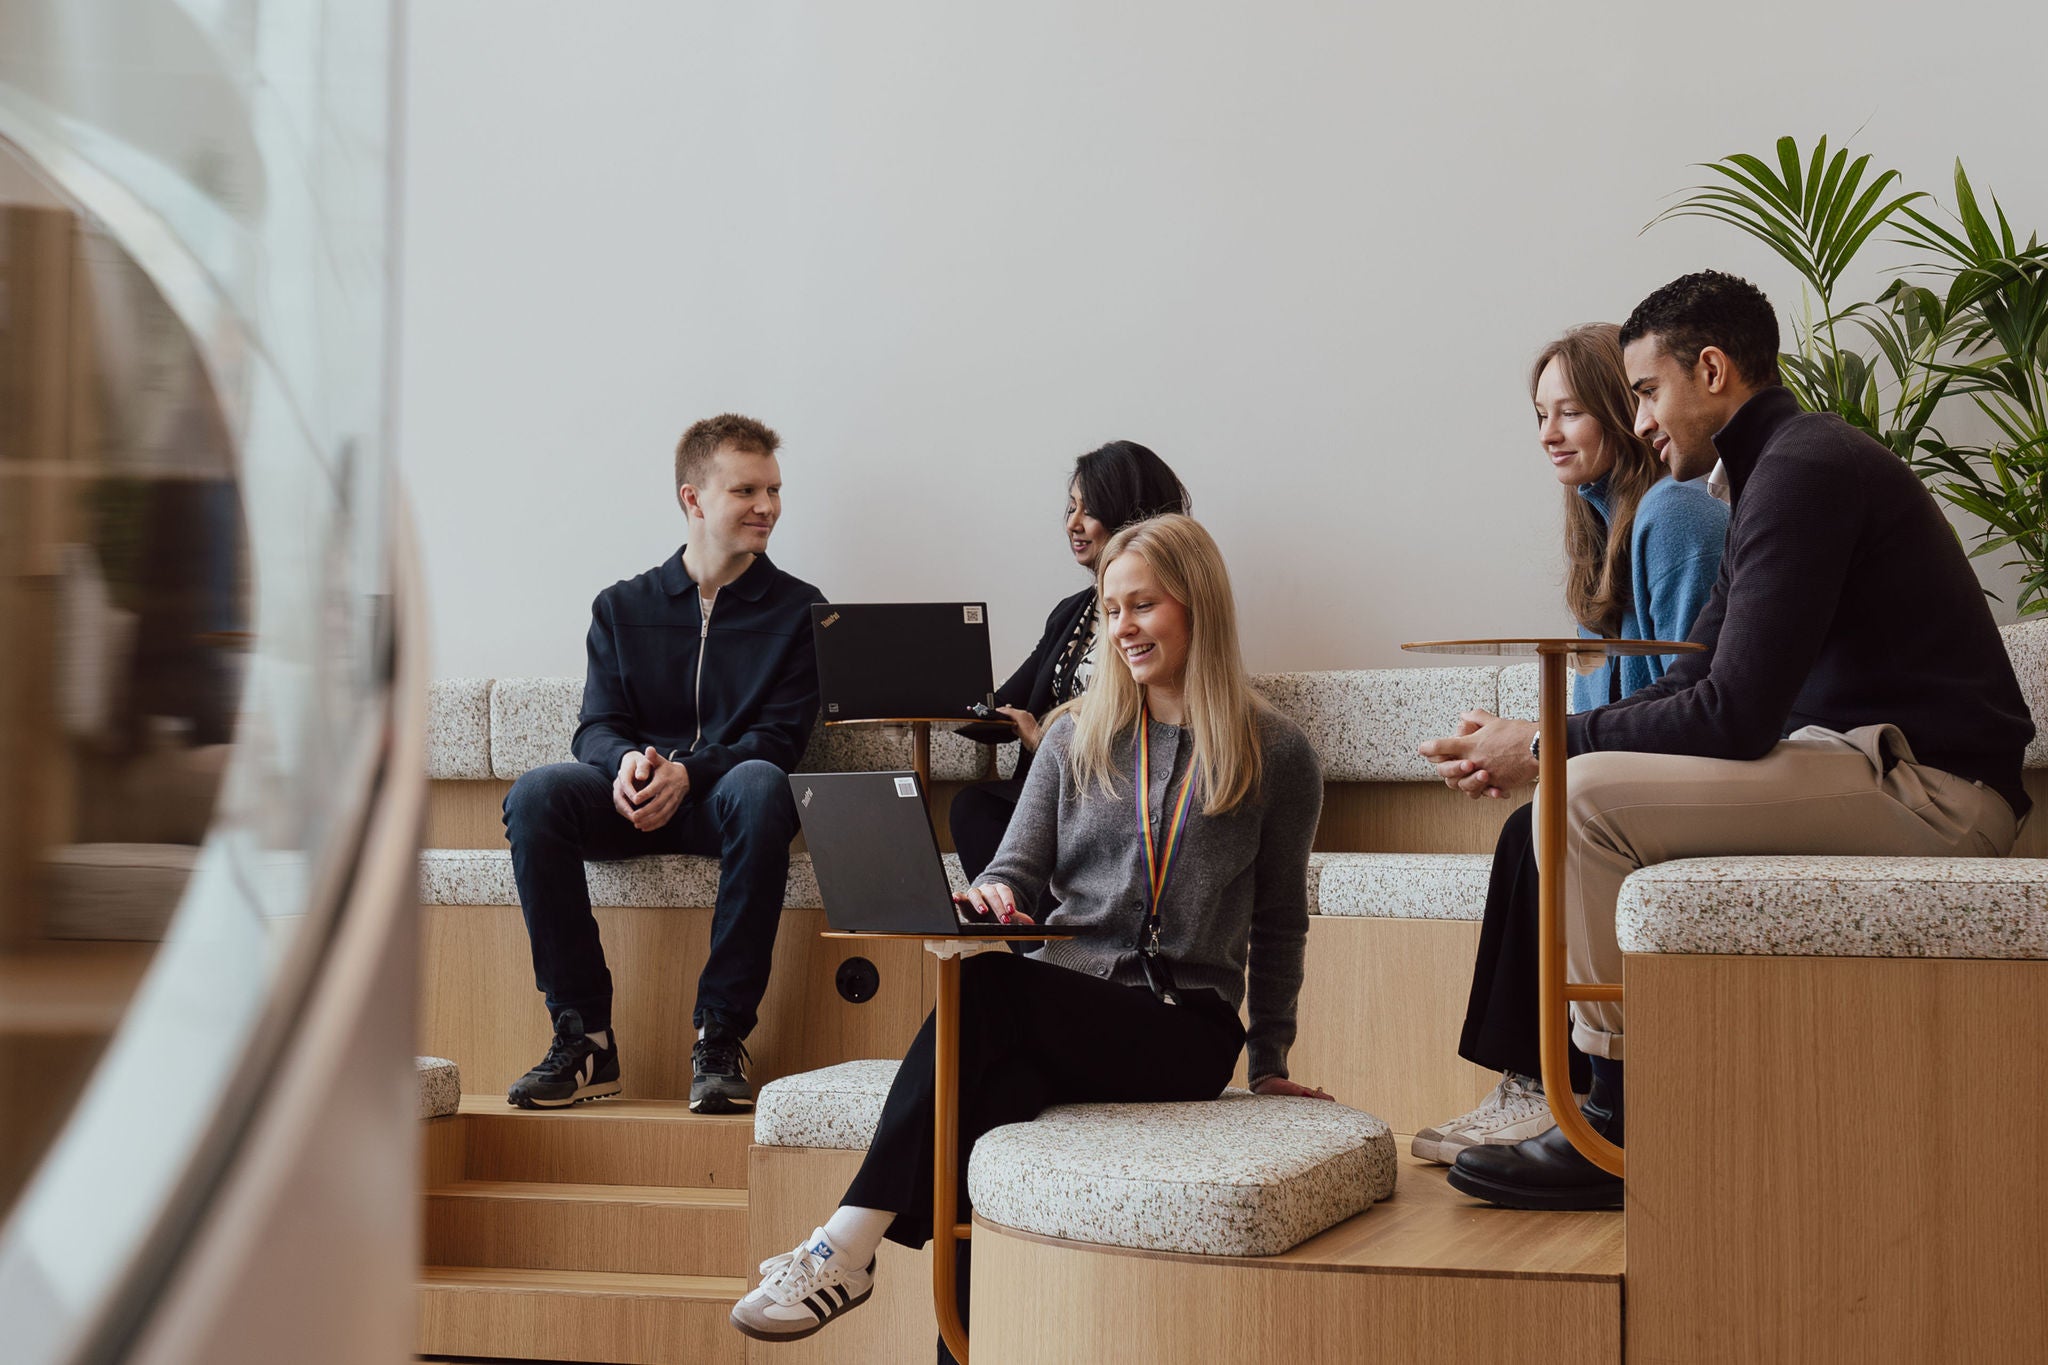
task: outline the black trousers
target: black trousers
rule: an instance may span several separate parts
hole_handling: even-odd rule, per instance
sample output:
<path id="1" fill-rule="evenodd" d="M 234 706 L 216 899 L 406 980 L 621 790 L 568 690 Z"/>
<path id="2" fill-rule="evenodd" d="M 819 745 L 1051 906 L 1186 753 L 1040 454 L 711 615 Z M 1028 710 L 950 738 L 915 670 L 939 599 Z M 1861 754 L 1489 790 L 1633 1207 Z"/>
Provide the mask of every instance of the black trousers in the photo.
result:
<path id="1" fill-rule="evenodd" d="M 1488 1070 L 1540 1077 L 1538 871 L 1533 839 L 1533 802 L 1509 814 L 1497 841 L 1459 1055 Z M 1573 1090 L 1584 1093 L 1590 1085 L 1590 1062 L 1574 1045 L 1569 1052 Z"/>
<path id="2" fill-rule="evenodd" d="M 1066 968 L 1010 954 L 983 953 L 961 963 L 959 1210 L 964 1220 L 969 1208 L 966 1186 L 967 1156 L 976 1140 L 995 1127 L 1030 1119 L 1054 1103 L 1212 1100 L 1227 1085 L 1243 1045 L 1244 1029 L 1235 1012 L 1214 995 L 1202 1003 L 1166 1006 L 1144 988 L 1118 985 Z M 914 1249 L 931 1238 L 934 1152 L 934 1021 L 929 1015 L 906 1055 L 887 1097 L 874 1139 L 841 1203 L 896 1213 L 886 1237 Z"/>
<path id="3" fill-rule="evenodd" d="M 704 791 L 692 791 L 667 824 L 651 833 L 638 830 L 613 808 L 610 778 L 593 766 L 571 762 L 536 768 L 518 778 L 503 806 L 516 883 L 528 930 L 537 985 L 545 994 L 551 1018 L 575 1008 L 590 1032 L 611 1027 L 612 983 L 588 895 L 585 860 L 616 860 L 651 854 L 696 854 L 721 858 L 709 953 L 698 982 L 692 1027 L 718 1026 L 742 1038 L 753 1029 L 768 980 L 783 904 L 791 841 L 798 827 L 796 808 L 782 770 L 763 760 L 748 760 L 735 766 Z"/>

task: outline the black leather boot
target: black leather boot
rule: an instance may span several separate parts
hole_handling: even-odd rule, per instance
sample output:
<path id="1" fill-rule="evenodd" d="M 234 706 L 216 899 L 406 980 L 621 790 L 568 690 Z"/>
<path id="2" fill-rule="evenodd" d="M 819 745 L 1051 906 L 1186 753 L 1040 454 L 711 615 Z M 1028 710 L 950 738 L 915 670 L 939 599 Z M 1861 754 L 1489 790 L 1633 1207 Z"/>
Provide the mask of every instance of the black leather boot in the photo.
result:
<path id="1" fill-rule="evenodd" d="M 1460 1151 L 1447 1178 L 1453 1188 L 1481 1199 L 1510 1208 L 1544 1210 L 1592 1210 L 1621 1208 L 1623 1201 L 1623 1181 L 1596 1166 L 1573 1147 L 1560 1129 L 1556 1128 L 1511 1146 L 1473 1146 Z M 1583 1113 L 1593 1128 L 1618 1146 L 1624 1141 L 1621 1088 L 1607 1083 L 1597 1072 Z"/>

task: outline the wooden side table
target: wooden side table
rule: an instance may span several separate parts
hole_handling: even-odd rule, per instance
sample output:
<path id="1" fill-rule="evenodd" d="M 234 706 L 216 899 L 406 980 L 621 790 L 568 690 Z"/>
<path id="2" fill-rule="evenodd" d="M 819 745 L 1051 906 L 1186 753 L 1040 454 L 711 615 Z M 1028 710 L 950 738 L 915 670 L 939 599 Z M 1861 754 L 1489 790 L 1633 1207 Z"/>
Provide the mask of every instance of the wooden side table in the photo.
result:
<path id="1" fill-rule="evenodd" d="M 1537 657 L 1540 663 L 1539 726 L 1547 741 L 1539 749 L 1539 792 L 1535 827 L 1539 880 L 1539 1042 L 1542 1079 L 1549 1106 L 1561 1130 L 1581 1154 L 1617 1178 L 1624 1174 L 1624 1151 L 1592 1128 L 1578 1107 L 1569 1077 L 1570 1001 L 1622 1001 L 1624 988 L 1618 983 L 1577 983 L 1566 980 L 1566 940 L 1562 910 L 1565 871 L 1566 717 L 1568 661 L 1579 658 L 1699 653 L 1704 646 L 1685 642 L 1554 637 L 1408 642 L 1401 648 L 1415 652 Z"/>
<path id="2" fill-rule="evenodd" d="M 971 1224 L 960 1220 L 957 1204 L 959 1125 L 958 1115 L 960 960 L 979 951 L 1007 950 L 1012 939 L 987 936 L 933 936 L 917 933 L 827 931 L 825 938 L 921 940 L 938 961 L 934 1015 L 935 1131 L 932 1253 L 934 1308 L 941 1335 L 959 1365 L 968 1365 L 968 1334 L 958 1312 L 956 1250 L 959 1243 L 971 1239 Z M 1077 935 L 1052 931 L 1032 935 L 1038 941 L 1070 940 Z"/>

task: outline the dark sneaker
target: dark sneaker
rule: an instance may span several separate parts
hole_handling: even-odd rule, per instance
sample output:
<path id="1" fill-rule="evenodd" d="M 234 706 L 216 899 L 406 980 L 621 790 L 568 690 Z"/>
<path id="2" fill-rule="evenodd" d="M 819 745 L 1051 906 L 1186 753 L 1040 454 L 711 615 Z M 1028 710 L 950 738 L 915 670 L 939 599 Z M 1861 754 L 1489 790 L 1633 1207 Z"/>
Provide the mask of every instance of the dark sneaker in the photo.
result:
<path id="1" fill-rule="evenodd" d="M 694 1112 L 709 1114 L 729 1114 L 751 1110 L 754 1105 L 753 1093 L 746 1080 L 745 1070 L 750 1059 L 741 1041 L 728 1035 L 714 1034 L 697 1040 L 693 1047 L 693 1077 L 689 1107 Z"/>
<path id="2" fill-rule="evenodd" d="M 621 1089 L 619 1061 L 615 1035 L 606 1030 L 608 1045 L 601 1047 L 587 1039 L 579 1012 L 565 1009 L 557 1020 L 555 1038 L 544 1060 L 509 1087 L 508 1103 L 522 1108 L 566 1107 L 582 1100 L 618 1094 Z"/>

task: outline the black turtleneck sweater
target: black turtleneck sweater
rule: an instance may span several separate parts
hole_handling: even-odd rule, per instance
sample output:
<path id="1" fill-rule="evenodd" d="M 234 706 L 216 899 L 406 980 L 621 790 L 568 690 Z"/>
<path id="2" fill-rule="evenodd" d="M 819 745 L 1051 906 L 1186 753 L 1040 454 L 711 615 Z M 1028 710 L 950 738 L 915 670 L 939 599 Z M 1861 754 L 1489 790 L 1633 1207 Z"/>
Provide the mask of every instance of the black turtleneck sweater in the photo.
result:
<path id="1" fill-rule="evenodd" d="M 1733 491 L 1733 511 L 1717 583 L 1689 638 L 1706 650 L 1681 656 L 1659 681 L 1618 702 L 1569 718 L 1569 751 L 1642 751 L 1742 760 L 1759 759 L 1789 732 L 1810 724 L 1841 731 L 1885 722 L 1899 726 L 1919 762 L 1987 785 L 2023 815 L 2030 805 L 2021 784 L 2022 757 L 2035 729 L 1982 590 L 1952 529 L 1919 479 L 1889 450 L 1833 415 L 1803 413 L 1789 390 L 1774 386 L 1753 396 L 1714 438 Z"/>

